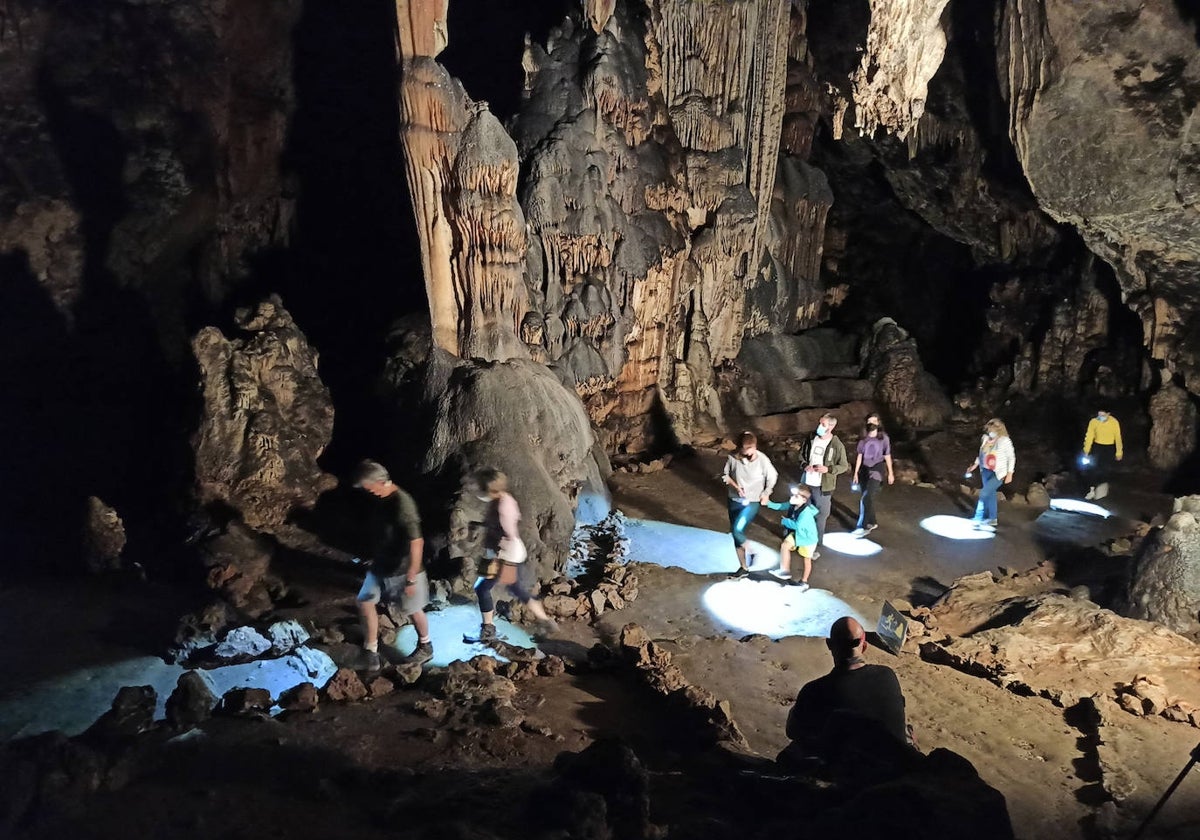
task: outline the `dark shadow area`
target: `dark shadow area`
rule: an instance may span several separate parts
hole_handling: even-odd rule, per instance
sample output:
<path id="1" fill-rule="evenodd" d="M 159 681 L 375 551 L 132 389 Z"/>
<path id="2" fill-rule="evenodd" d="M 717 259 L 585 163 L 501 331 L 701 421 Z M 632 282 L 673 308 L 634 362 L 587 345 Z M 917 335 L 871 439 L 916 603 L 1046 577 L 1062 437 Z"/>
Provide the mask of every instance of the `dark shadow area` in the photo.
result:
<path id="1" fill-rule="evenodd" d="M 1064 721 L 1079 733 L 1075 742 L 1080 755 L 1071 761 L 1076 777 L 1084 784 L 1074 792 L 1078 802 L 1092 807 L 1098 807 L 1110 798 L 1102 785 L 1103 776 L 1098 750 L 1101 740 L 1098 733 L 1098 722 L 1095 707 L 1091 702 L 1081 702 L 1064 710 Z"/>
<path id="2" fill-rule="evenodd" d="M 1177 9 L 1184 20 L 1191 23 L 1195 29 L 1195 36 L 1198 47 L 1200 44 L 1200 0 L 1174 0 Z"/>
<path id="3" fill-rule="evenodd" d="M 931 576 L 920 576 L 911 581 L 907 600 L 915 607 L 931 607 L 950 591 L 950 588 Z"/>
<path id="4" fill-rule="evenodd" d="M 492 113 L 505 123 L 517 113 L 525 83 L 522 60 L 527 32 L 534 43 L 545 44 L 551 28 L 560 24 L 569 11 L 577 7 L 565 0 L 507 0 L 504 2 L 450 3 L 447 19 L 448 46 L 437 59 L 452 75 L 462 81 L 468 95 L 474 100 L 487 102 Z"/>
<path id="5" fill-rule="evenodd" d="M 1035 607 L 1027 603 L 1013 603 L 988 620 L 962 633 L 961 637 L 968 638 L 975 634 L 985 632 L 989 630 L 1016 624 L 1035 611 Z"/>
<path id="6" fill-rule="evenodd" d="M 292 35 L 296 104 L 281 165 L 294 184 L 297 206 L 292 248 L 259 255 L 252 280 L 240 288 L 230 306 L 245 305 L 276 291 L 312 345 L 320 351 L 320 372 L 337 408 L 333 441 L 321 460 L 326 468 L 338 473 L 379 449 L 390 434 L 379 418 L 375 384 L 385 359 L 387 327 L 402 314 L 427 310 L 415 222 L 405 185 L 399 126 L 394 4 L 381 0 L 347 4 L 330 0 L 306 0 Z"/>

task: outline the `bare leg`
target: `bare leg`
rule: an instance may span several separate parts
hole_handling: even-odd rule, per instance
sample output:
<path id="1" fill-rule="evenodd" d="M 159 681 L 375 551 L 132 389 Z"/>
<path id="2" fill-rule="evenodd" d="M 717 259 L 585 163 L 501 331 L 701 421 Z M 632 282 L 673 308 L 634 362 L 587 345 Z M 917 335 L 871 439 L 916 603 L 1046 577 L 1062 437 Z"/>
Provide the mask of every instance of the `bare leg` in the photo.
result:
<path id="1" fill-rule="evenodd" d="M 780 557 L 780 569 L 785 572 L 790 572 L 790 551 L 785 540 L 781 545 L 779 553 Z"/>
<path id="2" fill-rule="evenodd" d="M 418 635 L 418 644 L 429 641 L 429 623 L 427 615 L 421 610 L 410 615 L 409 617 Z"/>
<path id="3" fill-rule="evenodd" d="M 368 650 L 373 651 L 377 650 L 378 642 L 378 628 L 379 624 L 376 604 L 372 602 L 358 601 L 363 634 L 364 647 Z"/>
<path id="4" fill-rule="evenodd" d="M 804 568 L 802 582 L 807 583 L 811 574 L 812 562 L 811 557 L 807 556 L 803 557 L 804 563 Z"/>

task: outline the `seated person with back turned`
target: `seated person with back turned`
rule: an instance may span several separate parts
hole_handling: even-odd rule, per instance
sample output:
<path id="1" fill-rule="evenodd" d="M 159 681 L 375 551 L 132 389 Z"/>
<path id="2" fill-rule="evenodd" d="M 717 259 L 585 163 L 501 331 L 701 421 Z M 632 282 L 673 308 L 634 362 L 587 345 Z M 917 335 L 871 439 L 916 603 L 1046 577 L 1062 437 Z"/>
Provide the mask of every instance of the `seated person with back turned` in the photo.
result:
<path id="1" fill-rule="evenodd" d="M 864 657 L 867 645 L 866 632 L 859 622 L 848 616 L 837 620 L 832 626 L 826 643 L 834 660 L 832 672 L 803 685 L 787 718 L 786 734 L 793 742 L 779 756 L 780 763 L 793 764 L 814 757 L 830 762 L 849 759 L 852 754 L 869 753 L 889 763 L 902 763 L 915 752 L 905 718 L 905 700 L 895 673 L 888 666 L 867 664 Z"/>

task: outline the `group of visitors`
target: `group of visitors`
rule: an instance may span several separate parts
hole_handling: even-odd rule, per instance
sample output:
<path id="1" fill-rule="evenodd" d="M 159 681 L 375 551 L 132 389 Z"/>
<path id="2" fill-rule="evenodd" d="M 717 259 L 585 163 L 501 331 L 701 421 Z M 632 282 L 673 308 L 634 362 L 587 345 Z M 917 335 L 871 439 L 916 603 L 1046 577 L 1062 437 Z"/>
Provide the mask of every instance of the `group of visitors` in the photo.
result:
<path id="1" fill-rule="evenodd" d="M 402 662 L 421 665 L 433 657 L 428 618 L 424 611 L 429 602 L 429 585 L 423 562 L 423 541 L 418 510 L 413 497 L 395 484 L 384 466 L 368 459 L 359 464 L 352 483 L 374 497 L 366 529 L 371 564 L 357 597 L 363 632 L 363 670 L 380 670 L 378 603 L 396 604 L 417 631 L 417 646 Z M 480 633 L 464 641 L 487 642 L 495 639 L 493 588 L 500 583 L 535 616 L 544 632 L 553 632 L 556 626 L 541 604 L 523 585 L 519 575 L 528 553 L 519 533 L 520 508 L 508 489 L 506 475 L 491 467 L 478 470 L 471 480 L 480 501 L 484 502 L 482 556 L 475 588 L 481 615 Z"/>
<path id="2" fill-rule="evenodd" d="M 793 552 L 803 560 L 803 573 L 798 585 L 807 590 L 813 561 L 819 559 L 838 476 L 850 470 L 846 449 L 835 432 L 838 417 L 828 412 L 821 417 L 815 431 L 803 441 L 798 455 L 803 469 L 802 484 L 791 487 L 787 503 L 770 501 L 779 476 L 769 457 L 759 450 L 756 436 L 750 431 L 742 432 L 735 451 L 728 456 L 721 478 L 728 489 L 729 522 L 738 562 L 733 578 L 748 576 L 747 530 L 762 507 L 782 512 L 781 523 L 785 533 L 780 549 L 780 565 L 770 573 L 781 580 L 792 581 L 791 556 Z M 891 443 L 878 413 L 867 415 L 857 444 L 850 488 L 860 494 L 858 520 L 850 536 L 863 538 L 878 528 L 876 505 L 884 484 L 894 485 L 895 477 Z M 997 491 L 1013 481 L 1016 465 L 1015 447 L 1003 421 L 994 417 L 985 423 L 976 457 L 964 474 L 969 481 L 978 469 L 981 485 L 972 521 L 976 530 L 994 531 L 998 525 Z M 1123 458 L 1120 424 L 1105 408 L 1089 421 L 1080 465 L 1090 469 L 1090 484 L 1086 499 L 1102 499 L 1108 494 L 1108 481 L 1115 462 Z"/>
<path id="3" fill-rule="evenodd" d="M 823 542 L 838 476 L 851 469 L 846 448 L 835 432 L 839 420 L 833 413 L 826 413 L 821 417 L 814 433 L 803 442 L 799 455 L 803 468 L 802 484 L 790 488 L 788 503 L 770 501 L 778 479 L 778 473 L 768 456 L 758 451 L 756 435 L 749 431 L 741 433 L 736 450 L 728 456 L 721 478 L 727 487 L 730 528 L 739 565 L 731 577 L 746 577 L 749 573 L 746 530 L 762 506 L 783 512 L 782 523 L 786 533 L 780 548 L 780 566 L 770 573 L 782 580 L 791 581 L 791 555 L 794 551 L 803 561 L 803 574 L 797 585 L 807 590 L 813 561 L 820 557 L 819 547 Z M 852 487 L 861 493 L 859 516 L 853 536 L 864 537 L 878 527 L 875 505 L 884 482 L 892 485 L 895 479 L 890 440 L 877 413 L 867 416 L 856 450 Z"/>

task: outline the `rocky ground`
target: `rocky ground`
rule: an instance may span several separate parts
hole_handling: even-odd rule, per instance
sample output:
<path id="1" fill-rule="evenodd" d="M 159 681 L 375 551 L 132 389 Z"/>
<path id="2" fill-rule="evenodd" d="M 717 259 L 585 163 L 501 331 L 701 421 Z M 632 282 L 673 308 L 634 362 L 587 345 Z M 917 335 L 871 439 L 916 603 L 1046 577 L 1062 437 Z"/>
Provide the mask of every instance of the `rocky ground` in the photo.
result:
<path id="1" fill-rule="evenodd" d="M 144 835 L 169 836 L 636 837 L 786 836 L 833 828 L 887 830 L 895 836 L 955 836 L 955 831 L 914 817 L 932 788 L 949 789 L 944 766 L 898 798 L 873 787 L 864 808 L 850 786 L 783 777 L 766 762 L 784 745 L 783 720 L 798 686 L 829 668 L 821 638 L 748 634 L 704 597 L 715 589 L 775 599 L 784 588 L 764 580 L 727 581 L 723 574 L 638 563 L 637 596 L 593 621 L 569 621 L 535 653 L 512 647 L 507 665 L 485 657 L 415 675 L 394 669 L 361 685 L 345 670 L 322 692 L 287 698 L 293 710 L 273 718 L 256 708 L 267 700 L 243 695 L 194 728 L 176 703 L 176 728 L 150 723 L 154 705 L 139 696 L 76 740 L 50 734 L 8 746 L 0 827 L 19 837 Z M 875 648 L 869 656 L 896 668 L 907 698 L 909 717 L 926 754 L 944 747 L 967 759 L 1006 800 L 1016 837 L 1126 837 L 1183 766 L 1200 734 L 1187 717 L 1200 698 L 1196 647 L 1180 637 L 1100 611 L 1086 596 L 1099 598 L 1121 567 L 1121 540 L 1136 536 L 1135 520 L 1161 511 L 1168 500 L 1130 491 L 1111 500 L 1120 517 L 1102 521 L 1006 503 L 996 539 L 966 543 L 935 536 L 918 525 L 926 516 L 960 515 L 969 503 L 948 487 L 895 486 L 882 501 L 877 555 L 854 557 L 827 548 L 812 577 L 814 589 L 789 601 L 798 612 L 839 604 L 873 622 L 885 598 L 912 614 L 913 638 L 898 657 Z M 719 530 L 725 522 L 717 453 L 699 453 L 652 472 L 620 473 L 613 478 L 617 501 L 627 516 Z M 7 604 L 21 594 L 28 617 L 4 663 L 49 676 L 129 652 L 116 643 L 123 623 L 110 620 L 106 637 L 51 657 L 28 654 L 42 649 L 37 606 L 56 593 L 8 593 Z M 299 607 L 342 627 L 352 626 L 353 570 L 332 574 L 296 567 L 290 576 Z M 1200 780 L 1192 774 L 1163 809 L 1150 836 L 1192 838 L 1200 825 Z M 973 812 L 956 817 L 958 836 L 988 836 L 982 825 L 996 826 L 982 785 L 952 800 L 976 802 Z M 778 537 L 764 515 L 750 535 L 769 547 Z M 119 602 L 127 615 L 135 597 L 108 594 L 92 608 Z M 970 771 L 955 767 L 955 778 L 972 785 Z M 1085 553 L 1088 543 L 1118 549 Z M 328 644 L 335 659 L 349 646 Z M 679 546 L 663 543 L 663 559 Z M 831 532 L 850 527 L 834 518 Z"/>

